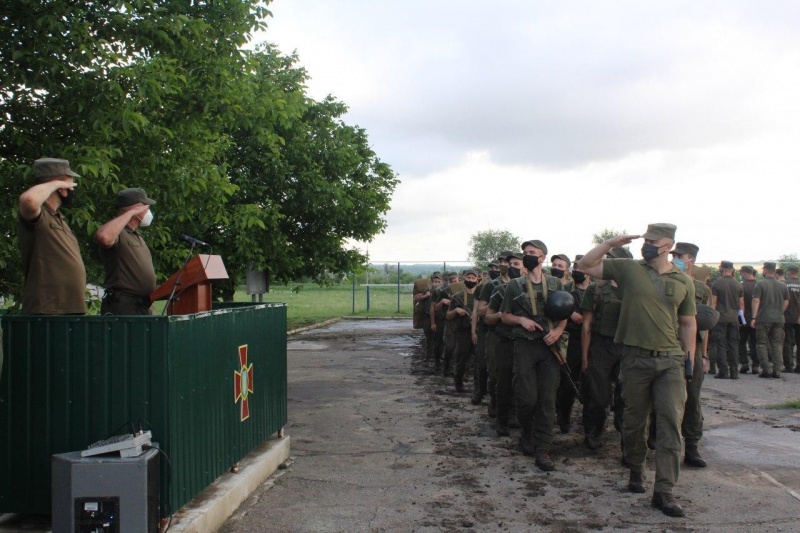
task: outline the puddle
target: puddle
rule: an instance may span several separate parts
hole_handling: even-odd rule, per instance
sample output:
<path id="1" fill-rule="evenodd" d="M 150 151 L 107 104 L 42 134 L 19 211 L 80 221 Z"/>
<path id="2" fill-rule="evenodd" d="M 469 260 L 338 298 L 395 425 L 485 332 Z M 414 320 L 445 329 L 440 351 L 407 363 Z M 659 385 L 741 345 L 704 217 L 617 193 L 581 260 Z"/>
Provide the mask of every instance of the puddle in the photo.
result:
<path id="1" fill-rule="evenodd" d="M 704 432 L 705 450 L 712 452 L 719 461 L 755 466 L 777 466 L 783 468 L 800 468 L 800 433 L 789 428 L 777 428 L 761 423 L 753 423 L 721 428 L 711 429 Z"/>
<path id="2" fill-rule="evenodd" d="M 301 335 L 310 335 L 322 333 L 343 333 L 365 331 L 383 331 L 390 332 L 407 331 L 412 329 L 412 322 L 411 318 L 404 318 L 402 319 L 371 319 L 343 320 L 325 327 L 311 330 L 301 333 Z"/>
<path id="3" fill-rule="evenodd" d="M 328 349 L 328 345 L 318 342 L 298 340 L 287 341 L 287 350 L 290 351 L 295 350 L 299 350 L 320 351 Z"/>

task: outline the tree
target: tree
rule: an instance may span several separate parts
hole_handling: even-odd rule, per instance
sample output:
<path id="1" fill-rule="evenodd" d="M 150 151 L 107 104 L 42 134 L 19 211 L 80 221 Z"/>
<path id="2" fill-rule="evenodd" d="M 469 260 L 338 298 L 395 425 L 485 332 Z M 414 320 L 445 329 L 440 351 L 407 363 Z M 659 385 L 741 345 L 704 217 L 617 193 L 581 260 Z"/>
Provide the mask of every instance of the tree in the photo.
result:
<path id="1" fill-rule="evenodd" d="M 259 0 L 224 0 L 188 2 L 181 0 L 123 0 L 119 3 L 20 0 L 12 7 L 0 7 L 0 224 L 0 294 L 20 294 L 22 280 L 14 223 L 18 195 L 31 184 L 32 162 L 39 157 L 65 157 L 81 175 L 76 204 L 65 213 L 82 246 L 90 283 L 102 281 L 102 271 L 92 236 L 97 227 L 114 214 L 114 193 L 124 187 L 141 186 L 157 201 L 155 223 L 145 231 L 161 281 L 179 267 L 186 253 L 174 238 L 181 233 L 195 234 L 214 245 L 214 253 L 222 254 L 233 284 L 243 278 L 247 265 L 269 269 L 275 281 L 306 275 L 322 280 L 328 273 L 352 270 L 365 259 L 345 244 L 348 239 L 368 240 L 382 230 L 397 176 L 370 148 L 365 131 L 342 121 L 347 106 L 330 98 L 316 103 L 305 94 L 306 73 L 295 66 L 295 56 L 283 56 L 272 46 L 243 50 L 252 32 L 265 27 L 267 10 Z"/>
<path id="2" fill-rule="evenodd" d="M 793 264 L 797 266 L 800 262 L 796 253 L 789 254 L 785 254 L 780 256 L 778 260 L 779 267 L 784 269 Z"/>
<path id="3" fill-rule="evenodd" d="M 486 264 L 491 261 L 496 259 L 499 254 L 504 251 L 509 250 L 515 251 L 519 249 L 521 240 L 515 235 L 506 230 L 486 230 L 475 233 L 471 236 L 469 242 L 470 251 L 469 256 L 470 260 L 474 261 L 476 265 L 482 268 L 486 268 Z"/>
<path id="4" fill-rule="evenodd" d="M 592 242 L 594 245 L 598 245 L 610 239 L 627 234 L 626 230 L 619 231 L 613 229 L 605 228 L 599 233 L 592 235 Z M 627 248 L 627 246 L 624 247 Z"/>

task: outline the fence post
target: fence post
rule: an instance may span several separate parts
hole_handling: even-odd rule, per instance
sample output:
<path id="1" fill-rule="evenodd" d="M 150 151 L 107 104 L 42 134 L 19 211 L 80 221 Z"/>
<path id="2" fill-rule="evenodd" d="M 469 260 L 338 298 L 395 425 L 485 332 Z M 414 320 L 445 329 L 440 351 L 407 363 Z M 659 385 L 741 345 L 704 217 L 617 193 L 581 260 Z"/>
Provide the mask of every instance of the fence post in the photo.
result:
<path id="1" fill-rule="evenodd" d="M 356 291 L 356 279 L 354 271 L 352 274 L 352 314 L 355 315 L 355 303 L 356 295 L 355 297 Z"/>
<path id="2" fill-rule="evenodd" d="M 366 289 L 366 306 L 367 314 L 370 310 L 370 286 L 371 285 L 367 284 Z"/>
<path id="3" fill-rule="evenodd" d="M 401 278 L 400 273 L 400 262 L 398 262 L 397 265 L 397 312 L 399 315 L 400 311 L 400 282 Z"/>

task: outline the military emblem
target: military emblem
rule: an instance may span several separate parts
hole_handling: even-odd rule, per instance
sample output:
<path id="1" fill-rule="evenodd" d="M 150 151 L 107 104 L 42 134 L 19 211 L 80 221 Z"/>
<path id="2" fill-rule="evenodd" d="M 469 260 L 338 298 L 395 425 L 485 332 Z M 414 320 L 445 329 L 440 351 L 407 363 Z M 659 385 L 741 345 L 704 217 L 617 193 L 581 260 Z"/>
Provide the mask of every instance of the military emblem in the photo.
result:
<path id="1" fill-rule="evenodd" d="M 239 346 L 239 359 L 240 369 L 234 372 L 234 384 L 235 404 L 241 400 L 240 409 L 240 421 L 242 422 L 249 418 L 249 396 L 253 391 L 253 365 L 248 363 L 248 345 Z"/>

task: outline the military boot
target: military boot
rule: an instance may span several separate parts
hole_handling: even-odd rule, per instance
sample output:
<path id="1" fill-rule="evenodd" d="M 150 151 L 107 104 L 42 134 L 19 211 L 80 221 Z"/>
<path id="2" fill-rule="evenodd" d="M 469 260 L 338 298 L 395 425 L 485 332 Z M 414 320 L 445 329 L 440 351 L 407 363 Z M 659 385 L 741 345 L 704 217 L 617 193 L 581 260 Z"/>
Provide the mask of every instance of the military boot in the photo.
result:
<path id="1" fill-rule="evenodd" d="M 644 484 L 644 479 L 643 472 L 641 468 L 637 468 L 631 467 L 630 470 L 628 486 L 628 491 L 634 493 L 645 493 L 646 491 Z"/>
<path id="2" fill-rule="evenodd" d="M 465 386 L 464 388 L 463 378 L 461 379 L 460 380 L 457 376 L 455 379 L 455 388 L 457 392 L 461 393 L 465 392 Z"/>
<path id="3" fill-rule="evenodd" d="M 555 470 L 554 464 L 549 455 L 549 450 L 545 449 L 538 449 L 535 453 L 535 465 L 543 471 L 548 472 Z"/>
<path id="4" fill-rule="evenodd" d="M 740 366 L 739 373 L 742 374 L 747 374 L 750 370 L 750 366 L 747 364 L 743 364 Z"/>
<path id="5" fill-rule="evenodd" d="M 479 405 L 482 401 L 483 398 L 483 394 L 479 389 L 475 388 L 473 391 L 471 398 L 471 403 L 474 405 Z M 477 382 L 475 385 L 477 386 Z"/>
<path id="6" fill-rule="evenodd" d="M 527 431 L 523 430 L 521 433 L 519 443 L 519 447 L 523 454 L 527 456 L 533 456 L 535 452 L 533 442 L 532 435 L 532 431 Z"/>
<path id="7" fill-rule="evenodd" d="M 684 517 L 685 513 L 681 506 L 676 501 L 674 497 L 671 493 L 655 492 L 654 491 L 651 503 L 653 507 L 661 510 L 665 515 L 673 517 Z"/>
<path id="8" fill-rule="evenodd" d="M 499 420 L 498 418 L 496 425 L 496 432 L 498 437 L 510 436 L 510 430 L 507 421 Z"/>
<path id="9" fill-rule="evenodd" d="M 494 396 L 490 394 L 490 398 L 488 408 L 488 415 L 491 419 L 496 417 L 496 400 Z"/>
<path id="10" fill-rule="evenodd" d="M 718 379 L 729 379 L 729 375 L 727 371 L 724 371 L 720 369 L 720 370 L 714 377 Z"/>
<path id="11" fill-rule="evenodd" d="M 585 434 L 585 443 L 587 447 L 591 450 L 596 450 L 601 447 L 601 441 L 599 436 L 594 431 L 590 431 Z"/>
<path id="12" fill-rule="evenodd" d="M 700 468 L 705 468 L 707 465 L 706 461 L 701 457 L 697 448 L 696 444 L 688 444 L 687 442 L 685 452 L 684 463 L 688 465 Z"/>

